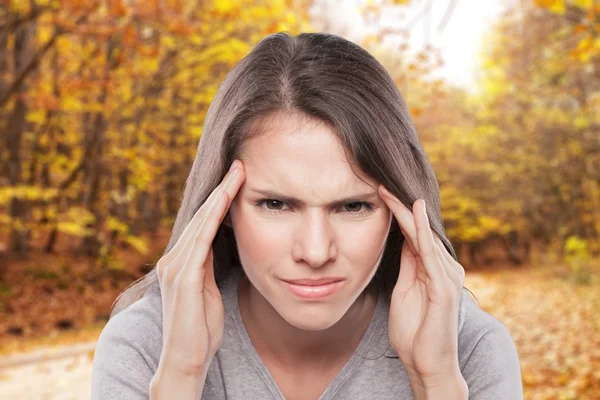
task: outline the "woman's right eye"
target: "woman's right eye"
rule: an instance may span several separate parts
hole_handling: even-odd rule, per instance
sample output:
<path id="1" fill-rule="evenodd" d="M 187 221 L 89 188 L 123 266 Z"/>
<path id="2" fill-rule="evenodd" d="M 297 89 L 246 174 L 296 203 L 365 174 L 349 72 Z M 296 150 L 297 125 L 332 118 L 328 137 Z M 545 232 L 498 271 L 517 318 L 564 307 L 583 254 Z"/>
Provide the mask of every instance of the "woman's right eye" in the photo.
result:
<path id="1" fill-rule="evenodd" d="M 283 211 L 279 209 L 275 209 L 269 208 L 272 206 L 276 208 L 280 206 L 285 203 L 275 199 L 261 199 L 255 203 L 256 206 L 263 211 L 267 211 L 266 212 L 278 214 L 282 212 Z"/>

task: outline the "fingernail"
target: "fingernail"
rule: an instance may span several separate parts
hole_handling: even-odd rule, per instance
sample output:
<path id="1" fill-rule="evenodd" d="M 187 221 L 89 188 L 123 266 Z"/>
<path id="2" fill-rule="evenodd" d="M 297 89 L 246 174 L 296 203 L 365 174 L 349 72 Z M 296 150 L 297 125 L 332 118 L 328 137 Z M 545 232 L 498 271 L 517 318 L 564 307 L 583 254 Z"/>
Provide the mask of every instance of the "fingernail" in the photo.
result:
<path id="1" fill-rule="evenodd" d="M 235 159 L 230 167 L 229 171 L 231 171 L 237 167 L 239 164 L 239 162 L 236 158 L 236 161 Z"/>
<path id="2" fill-rule="evenodd" d="M 426 205 L 426 203 L 424 199 L 421 199 L 422 204 L 423 208 L 423 213 L 424 211 L 425 216 L 427 216 Z"/>

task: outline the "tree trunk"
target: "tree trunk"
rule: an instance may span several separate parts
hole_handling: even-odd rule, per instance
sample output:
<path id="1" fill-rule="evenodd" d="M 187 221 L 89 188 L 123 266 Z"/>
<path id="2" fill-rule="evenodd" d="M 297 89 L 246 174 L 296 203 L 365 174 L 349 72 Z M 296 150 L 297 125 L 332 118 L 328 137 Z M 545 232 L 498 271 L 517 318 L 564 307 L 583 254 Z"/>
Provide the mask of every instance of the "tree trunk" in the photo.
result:
<path id="1" fill-rule="evenodd" d="M 506 249 L 508 256 L 510 262 L 515 265 L 521 265 L 523 262 L 522 258 L 519 253 L 519 249 L 518 232 L 515 230 L 511 230 L 508 234 L 502 241 Z"/>
<path id="2" fill-rule="evenodd" d="M 103 241 L 100 235 L 100 229 L 102 225 L 104 216 L 98 203 L 101 183 L 103 164 L 103 148 L 104 136 L 107 129 L 107 121 L 102 111 L 92 114 L 92 125 L 85 124 L 84 127 L 90 126 L 86 131 L 86 138 L 89 142 L 92 150 L 89 158 L 86 162 L 85 168 L 86 172 L 86 183 L 83 195 L 82 205 L 90 211 L 94 216 L 95 220 L 86 226 L 91 232 L 84 236 L 79 249 L 79 253 L 95 259 L 99 256 Z M 115 38 L 111 38 L 107 45 L 106 65 L 104 69 L 103 81 L 108 80 L 109 72 L 117 66 L 118 62 L 115 53 L 116 47 Z M 105 85 L 99 96 L 98 101 L 99 104 L 104 104 L 107 96 L 107 88 Z"/>
<path id="3" fill-rule="evenodd" d="M 2 135 L 5 139 L 8 152 L 8 175 L 9 185 L 15 187 L 22 183 L 22 169 L 21 146 L 23 135 L 27 127 L 26 120 L 27 107 L 21 95 L 27 90 L 26 85 L 21 85 L 17 91 L 12 111 L 8 118 L 7 131 Z M 24 226 L 26 210 L 25 202 L 14 196 L 9 203 L 9 215 L 12 221 L 10 237 L 10 250 L 16 254 L 22 255 L 29 249 L 28 238 L 28 233 Z M 25 67 L 31 52 L 32 38 L 35 33 L 35 26 L 31 23 L 19 26 L 16 30 L 14 36 L 14 55 L 15 75 L 19 75 Z"/>

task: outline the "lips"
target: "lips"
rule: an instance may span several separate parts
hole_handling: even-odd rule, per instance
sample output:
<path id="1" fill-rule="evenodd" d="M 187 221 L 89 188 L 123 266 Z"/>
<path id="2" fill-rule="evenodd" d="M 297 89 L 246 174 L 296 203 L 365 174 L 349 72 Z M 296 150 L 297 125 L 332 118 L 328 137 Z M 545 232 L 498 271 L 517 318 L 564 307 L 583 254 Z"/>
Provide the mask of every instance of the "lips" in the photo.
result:
<path id="1" fill-rule="evenodd" d="M 337 292 L 344 284 L 344 280 L 338 280 L 341 278 L 324 278 L 317 280 L 308 280 L 282 281 L 285 287 L 298 298 L 307 301 L 320 301 L 325 299 Z M 297 284 L 292 282 L 303 282 L 303 284 Z M 305 284 L 307 283 L 313 283 L 313 285 Z"/>
<path id="2" fill-rule="evenodd" d="M 283 280 L 286 282 L 297 285 L 310 286 L 316 286 L 325 285 L 344 280 L 344 278 L 338 277 L 327 277 L 329 278 L 313 279 L 309 279 L 287 280 Z"/>

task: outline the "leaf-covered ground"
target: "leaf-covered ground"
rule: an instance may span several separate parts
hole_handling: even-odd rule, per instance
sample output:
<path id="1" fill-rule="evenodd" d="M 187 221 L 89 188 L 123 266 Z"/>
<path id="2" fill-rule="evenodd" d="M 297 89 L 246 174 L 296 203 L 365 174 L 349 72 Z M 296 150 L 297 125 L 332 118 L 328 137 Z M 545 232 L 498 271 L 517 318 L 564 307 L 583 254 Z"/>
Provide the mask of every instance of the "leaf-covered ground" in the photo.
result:
<path id="1" fill-rule="evenodd" d="M 56 337 L 68 337 L 81 336 L 81 331 L 92 325 L 104 325 L 110 313 L 111 306 L 118 295 L 129 283 L 144 275 L 161 255 L 156 252 L 144 256 L 131 248 L 114 248 L 114 255 L 109 267 L 101 267 L 91 263 L 87 257 L 80 257 L 72 254 L 69 248 L 70 244 L 66 235 L 60 235 L 56 245 L 56 252 L 48 254 L 35 250 L 29 252 L 26 259 L 19 259 L 10 255 L 3 256 L 0 252 L 0 299 L 0 356 L 23 352 L 40 343 L 46 343 Z M 168 239 L 170 232 L 164 228 L 148 239 L 164 245 Z M 34 248 L 43 248 L 42 239 L 39 239 Z M 163 247 L 155 246 L 162 251 Z"/>
<path id="2" fill-rule="evenodd" d="M 600 285 L 597 268 L 591 284 L 581 285 L 571 283 L 566 272 L 559 268 L 550 270 L 540 267 L 521 270 L 510 269 L 502 271 L 474 274 L 467 273 L 465 286 L 473 291 L 484 309 L 504 323 L 509 329 L 516 344 L 520 358 L 525 397 L 532 400 L 569 399 L 587 400 L 600 399 Z"/>

